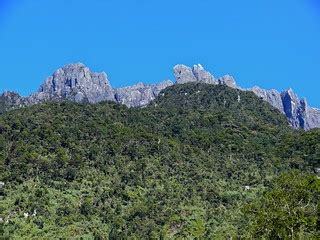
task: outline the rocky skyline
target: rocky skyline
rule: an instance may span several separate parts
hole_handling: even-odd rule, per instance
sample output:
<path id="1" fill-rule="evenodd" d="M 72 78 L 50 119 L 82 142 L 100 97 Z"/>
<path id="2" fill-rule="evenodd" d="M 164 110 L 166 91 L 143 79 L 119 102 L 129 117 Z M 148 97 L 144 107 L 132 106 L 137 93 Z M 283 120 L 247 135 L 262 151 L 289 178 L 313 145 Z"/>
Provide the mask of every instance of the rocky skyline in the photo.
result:
<path id="1" fill-rule="evenodd" d="M 92 72 L 88 67 L 81 63 L 68 64 L 57 70 L 50 76 L 45 81 L 36 92 L 27 97 L 23 97 L 13 92 L 4 92 L 1 96 L 1 100 L 8 109 L 13 108 L 32 105 L 47 101 L 55 101 L 68 100 L 78 102 L 91 103 L 95 103 L 103 101 L 113 101 L 131 107 L 143 107 L 155 99 L 162 90 L 175 84 L 181 84 L 189 82 L 197 82 L 209 84 L 222 84 L 245 91 L 251 91 L 286 115 L 290 125 L 297 129 L 301 128 L 307 130 L 320 127 L 320 110 L 309 106 L 306 99 L 300 99 L 291 88 L 285 91 L 281 92 L 274 89 L 268 90 L 263 89 L 257 86 L 249 89 L 243 89 L 237 85 L 235 79 L 229 75 L 222 76 L 217 78 L 208 71 L 207 72 L 200 63 L 191 67 L 181 64 L 174 66 L 173 70 L 175 81 L 167 80 L 161 82 L 157 84 L 145 84 L 141 82 L 131 86 L 119 88 L 112 87 L 105 72 L 99 73 Z"/>

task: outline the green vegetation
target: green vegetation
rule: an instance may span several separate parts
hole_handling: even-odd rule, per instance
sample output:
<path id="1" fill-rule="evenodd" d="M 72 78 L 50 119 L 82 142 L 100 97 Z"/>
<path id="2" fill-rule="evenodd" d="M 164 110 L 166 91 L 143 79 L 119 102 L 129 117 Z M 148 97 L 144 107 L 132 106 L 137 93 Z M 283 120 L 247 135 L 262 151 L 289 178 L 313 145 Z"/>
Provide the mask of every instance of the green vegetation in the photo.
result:
<path id="1" fill-rule="evenodd" d="M 260 198 L 249 206 L 246 213 L 250 223 L 249 232 L 254 238 L 277 239 L 284 239 L 288 238 L 293 239 L 319 239 L 319 232 L 320 228 L 319 221 L 319 209 L 320 205 L 319 201 L 320 193 L 320 178 L 313 176 L 309 176 L 296 172 L 288 174 L 284 174 L 273 183 L 271 189 Z"/>
<path id="2" fill-rule="evenodd" d="M 319 203 L 320 180 L 313 173 L 314 167 L 319 167 L 320 153 L 320 130 L 307 132 L 295 131 L 289 128 L 285 118 L 281 113 L 251 93 L 220 86 L 189 83 L 168 88 L 150 105 L 141 109 L 132 109 L 109 102 L 92 105 L 66 102 L 43 104 L 11 111 L 0 116 L 0 180 L 5 184 L 0 193 L 0 233 L 3 239 L 18 238 L 37 238 L 130 239 L 217 239 L 244 238 L 317 239 L 319 235 L 320 208 Z"/>

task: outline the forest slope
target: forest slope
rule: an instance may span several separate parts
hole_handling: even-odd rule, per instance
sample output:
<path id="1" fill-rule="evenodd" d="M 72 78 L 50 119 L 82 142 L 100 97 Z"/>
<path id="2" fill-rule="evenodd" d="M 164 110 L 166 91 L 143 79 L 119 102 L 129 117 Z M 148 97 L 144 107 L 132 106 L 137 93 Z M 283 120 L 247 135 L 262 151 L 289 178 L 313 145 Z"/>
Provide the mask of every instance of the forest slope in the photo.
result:
<path id="1" fill-rule="evenodd" d="M 312 238 L 319 234 L 319 179 L 315 177 L 313 171 L 319 165 L 320 153 L 320 130 L 305 132 L 290 129 L 283 114 L 250 92 L 246 92 L 219 85 L 188 83 L 166 88 L 151 104 L 144 108 L 130 108 L 111 102 L 105 102 L 92 105 L 67 102 L 41 104 L 8 112 L 0 116 L 0 170 L 2 183 L 0 213 L 1 221 L 0 231 L 4 238 L 17 237 L 31 238 L 84 237 L 100 239 L 136 238 L 140 239 L 189 237 L 194 238 L 225 238 L 233 236 L 251 237 L 258 236 L 268 237 L 292 234 L 294 238 L 301 236 Z M 303 221 L 294 222 L 294 233 L 292 233 L 292 215 L 282 214 L 281 206 L 276 209 L 288 224 L 267 225 L 269 219 L 263 218 L 265 206 L 275 193 L 282 193 L 279 199 L 287 199 L 285 187 L 294 193 L 304 189 L 305 195 L 290 195 L 294 204 L 294 197 L 310 203 L 299 216 Z M 292 209 L 302 209 L 293 204 Z M 283 178 L 291 186 L 285 186 Z"/>

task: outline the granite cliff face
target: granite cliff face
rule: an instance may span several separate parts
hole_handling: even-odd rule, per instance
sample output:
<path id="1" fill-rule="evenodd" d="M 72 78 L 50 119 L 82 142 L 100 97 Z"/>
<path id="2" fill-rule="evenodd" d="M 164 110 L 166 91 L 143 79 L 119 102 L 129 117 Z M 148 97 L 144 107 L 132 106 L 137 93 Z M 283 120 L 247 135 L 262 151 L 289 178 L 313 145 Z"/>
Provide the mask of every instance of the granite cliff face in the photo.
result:
<path id="1" fill-rule="evenodd" d="M 46 79 L 37 92 L 27 97 L 22 97 L 15 93 L 11 92 L 6 92 L 0 95 L 0 114 L 7 110 L 19 107 L 32 105 L 47 101 L 55 101 L 68 100 L 77 102 L 94 103 L 109 100 L 132 107 L 143 107 L 149 103 L 164 89 L 174 84 L 171 80 L 167 80 L 157 84 L 149 84 L 139 83 L 131 86 L 115 89 L 113 89 L 107 77 L 107 73 L 96 73 L 92 71 L 82 63 L 69 64 L 59 69 Z M 241 89 L 236 83 L 233 77 L 228 75 L 219 78 L 215 78 L 212 74 L 204 69 L 199 63 L 191 68 L 181 64 L 174 67 L 173 71 L 175 78 L 175 84 L 181 84 L 189 82 L 198 82 L 210 84 L 222 84 L 245 91 L 251 91 L 286 115 L 288 121 L 292 127 L 304 129 L 320 128 L 320 110 L 318 109 L 309 107 L 305 99 L 301 99 L 290 89 L 281 93 L 276 90 L 265 90 L 255 86 L 251 89 Z"/>
<path id="2" fill-rule="evenodd" d="M 43 83 L 37 93 L 34 94 L 29 97 L 29 102 L 33 104 L 45 101 L 52 100 L 58 100 L 65 99 L 78 102 L 83 102 L 94 103 L 106 100 L 114 101 L 114 91 L 111 86 L 108 80 L 106 73 L 97 73 L 91 72 L 89 68 L 84 65 L 80 63 L 75 64 L 69 64 L 59 69 Z"/>
<path id="3" fill-rule="evenodd" d="M 307 103 L 305 99 L 299 99 L 297 95 L 294 93 L 292 89 L 289 89 L 289 90 L 282 92 L 281 95 L 283 106 L 283 110 L 287 117 L 291 125 L 296 128 L 309 128 L 308 125 L 309 125 L 308 120 L 308 108 Z"/>
<path id="4" fill-rule="evenodd" d="M 259 87 L 256 86 L 251 89 L 250 90 L 256 94 L 259 97 L 268 102 L 273 106 L 278 109 L 283 113 L 284 113 L 283 105 L 281 95 L 281 93 L 274 89 L 270 90 L 266 90 L 262 89 Z"/>

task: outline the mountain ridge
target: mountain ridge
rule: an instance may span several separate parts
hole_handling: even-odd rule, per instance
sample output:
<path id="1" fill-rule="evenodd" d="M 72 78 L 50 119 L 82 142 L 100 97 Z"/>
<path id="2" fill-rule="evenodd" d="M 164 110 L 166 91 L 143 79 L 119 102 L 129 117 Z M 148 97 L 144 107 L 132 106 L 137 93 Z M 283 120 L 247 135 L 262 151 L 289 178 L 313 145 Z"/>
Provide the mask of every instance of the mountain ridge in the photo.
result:
<path id="1" fill-rule="evenodd" d="M 155 99 L 162 90 L 175 84 L 182 84 L 190 82 L 199 82 L 216 85 L 220 84 L 239 89 L 243 91 L 251 91 L 286 115 L 290 125 L 294 128 L 308 130 L 314 128 L 320 128 L 320 110 L 309 106 L 306 99 L 301 99 L 295 94 L 291 88 L 282 92 L 273 89 L 266 90 L 256 86 L 248 89 L 244 89 L 237 85 L 235 80 L 232 76 L 227 75 L 217 78 L 208 71 L 200 64 L 194 65 L 192 68 L 182 64 L 177 64 L 173 69 L 175 81 L 166 80 L 156 84 L 150 84 L 138 83 L 131 86 L 116 88 L 112 87 L 105 72 L 97 73 L 92 71 L 82 63 L 72 63 L 58 69 L 50 76 L 45 81 L 36 92 L 26 97 L 22 97 L 13 92 L 5 92 L 1 95 L 0 102 L 0 107 L 5 111 L 14 108 L 24 106 L 28 106 L 48 101 L 56 101 L 67 100 L 79 102 L 95 103 L 108 100 L 123 104 L 129 107 L 141 107 L 145 106 Z"/>

